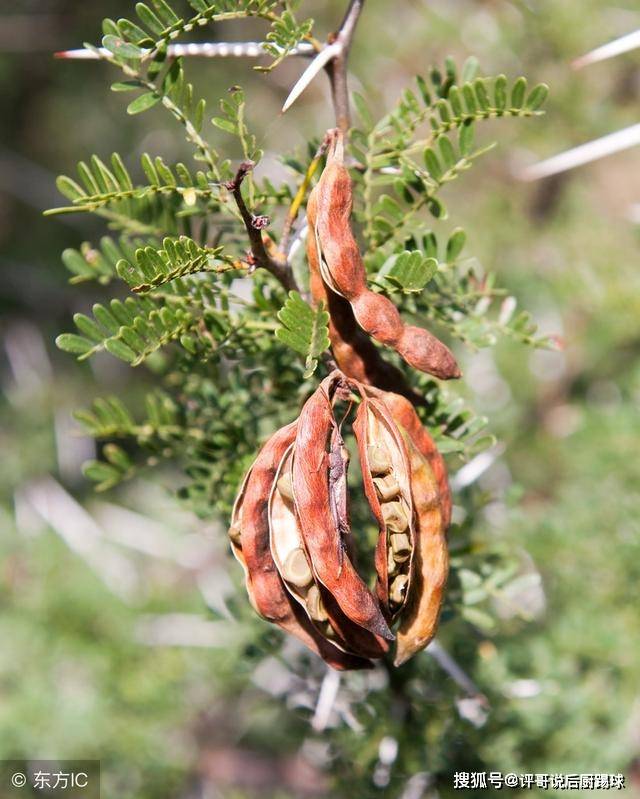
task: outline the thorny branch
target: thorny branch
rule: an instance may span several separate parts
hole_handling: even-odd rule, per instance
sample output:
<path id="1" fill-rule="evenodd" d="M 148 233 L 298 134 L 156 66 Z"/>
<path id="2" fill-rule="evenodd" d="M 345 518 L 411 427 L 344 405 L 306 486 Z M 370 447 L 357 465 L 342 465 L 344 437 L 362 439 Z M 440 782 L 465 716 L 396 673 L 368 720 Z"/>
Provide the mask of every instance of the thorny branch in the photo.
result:
<path id="1" fill-rule="evenodd" d="M 298 289 L 292 270 L 285 260 L 280 260 L 273 256 L 267 251 L 263 237 L 262 230 L 269 225 L 269 218 L 265 216 L 255 216 L 248 209 L 242 195 L 241 186 L 244 179 L 254 166 L 253 161 L 245 161 L 241 163 L 234 179 L 225 183 L 225 187 L 232 193 L 239 210 L 248 235 L 251 247 L 251 255 L 255 266 L 264 268 L 276 277 L 287 291 Z"/>
<path id="2" fill-rule="evenodd" d="M 242 162 L 234 180 L 227 183 L 226 187 L 232 192 L 241 214 L 251 243 L 251 252 L 256 266 L 264 268 L 276 277 L 286 290 L 297 290 L 296 282 L 287 259 L 287 247 L 292 227 L 303 199 L 326 146 L 326 139 L 316 154 L 295 197 L 284 225 L 279 253 L 270 254 L 265 246 L 261 231 L 268 223 L 268 218 L 261 216 L 255 217 L 248 211 L 240 190 L 241 183 L 246 175 L 253 167 L 253 162 Z M 332 97 L 337 127 L 347 134 L 350 124 L 350 115 L 347 79 L 347 62 L 357 23 L 363 8 L 364 0 L 351 0 L 337 34 L 330 36 L 330 45 L 337 45 L 337 54 L 325 65 L 331 84 Z"/>
<path id="3" fill-rule="evenodd" d="M 351 0 L 338 32 L 333 41 L 341 46 L 337 55 L 328 63 L 326 68 L 330 78 L 333 104 L 336 118 L 336 126 L 346 134 L 350 126 L 350 113 L 347 80 L 347 65 L 349 53 L 358 20 L 363 8 L 365 0 Z"/>

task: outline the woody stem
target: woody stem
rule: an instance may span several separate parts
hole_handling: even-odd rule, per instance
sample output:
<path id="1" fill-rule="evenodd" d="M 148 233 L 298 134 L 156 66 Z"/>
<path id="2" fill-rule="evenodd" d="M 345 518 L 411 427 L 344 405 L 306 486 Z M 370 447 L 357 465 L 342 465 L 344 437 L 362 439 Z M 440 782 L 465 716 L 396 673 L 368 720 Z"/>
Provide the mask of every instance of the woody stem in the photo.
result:
<path id="1" fill-rule="evenodd" d="M 326 68 L 330 79 L 333 103 L 336 119 L 336 125 L 344 134 L 348 132 L 350 125 L 350 109 L 347 80 L 347 66 L 349 53 L 358 20 L 364 5 L 364 0 L 351 0 L 334 41 L 341 46 L 339 53 L 328 63 Z"/>

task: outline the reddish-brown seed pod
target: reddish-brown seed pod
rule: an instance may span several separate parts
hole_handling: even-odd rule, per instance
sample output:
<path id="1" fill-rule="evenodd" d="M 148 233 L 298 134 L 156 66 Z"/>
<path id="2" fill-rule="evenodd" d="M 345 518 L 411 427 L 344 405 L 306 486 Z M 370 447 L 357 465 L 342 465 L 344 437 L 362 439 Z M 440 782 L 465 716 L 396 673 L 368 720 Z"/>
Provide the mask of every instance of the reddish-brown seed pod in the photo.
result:
<path id="1" fill-rule="evenodd" d="M 339 368 L 347 376 L 362 383 L 376 386 L 381 389 L 400 393 L 416 404 L 424 403 L 424 399 L 409 387 L 401 371 L 393 365 L 386 362 L 370 338 L 356 322 L 351 305 L 346 299 L 333 291 L 325 284 L 320 273 L 319 256 L 313 220 L 317 218 L 317 193 L 314 188 L 308 200 L 307 211 L 310 222 L 307 240 L 307 252 L 310 271 L 310 288 L 312 297 L 315 303 L 323 303 L 329 313 L 329 336 L 334 357 Z"/>
<path id="2" fill-rule="evenodd" d="M 366 272 L 359 250 L 351 229 L 352 183 L 343 161 L 342 133 L 335 131 L 330 142 L 325 169 L 309 200 L 307 211 L 310 230 L 308 250 L 312 273 L 312 294 L 317 297 L 322 291 L 313 285 L 318 279 L 313 273 L 317 270 L 326 288 L 347 300 L 360 327 L 382 343 L 393 348 L 413 367 L 444 379 L 459 377 L 460 371 L 450 350 L 428 331 L 412 326 L 405 326 L 395 305 L 387 298 L 370 290 L 367 285 Z"/>
<path id="3" fill-rule="evenodd" d="M 416 515 L 417 533 L 415 543 L 413 581 L 397 634 L 395 665 L 399 666 L 425 647 L 435 635 L 448 574 L 448 553 L 446 533 L 451 517 L 451 498 L 444 461 L 428 432 L 421 423 L 415 409 L 403 397 L 387 392 L 378 392 L 372 389 L 376 396 L 380 396 L 400 427 L 406 432 L 411 468 L 411 487 Z"/>
<path id="4" fill-rule="evenodd" d="M 330 395 L 340 376 L 334 373 L 325 379 L 305 404 L 299 417 L 293 461 L 293 494 L 302 536 L 317 578 L 327 589 L 343 612 L 349 619 L 377 636 L 390 640 L 394 639 L 377 601 L 359 576 L 349 558 L 331 514 L 328 477 L 329 467 L 327 445 L 335 422 Z"/>
<path id="5" fill-rule="evenodd" d="M 364 492 L 379 528 L 379 532 L 375 555 L 375 562 L 377 577 L 377 595 L 389 618 L 394 619 L 402 610 L 411 589 L 412 570 L 415 533 L 413 504 L 411 492 L 411 475 L 408 451 L 401 432 L 383 402 L 367 395 L 361 386 L 363 400 L 358 408 L 353 428 L 359 452 Z"/>
<path id="6" fill-rule="evenodd" d="M 296 637 L 333 667 L 340 670 L 368 668 L 372 665 L 368 660 L 341 651 L 317 631 L 304 612 L 291 598 L 286 591 L 271 556 L 268 513 L 268 499 L 278 466 L 284 454 L 295 438 L 296 424 L 294 423 L 276 432 L 264 446 L 244 480 L 234 506 L 229 536 L 233 552 L 245 570 L 247 590 L 253 606 L 260 615 Z"/>
<path id="7" fill-rule="evenodd" d="M 378 392 L 370 388 L 376 395 L 380 396 L 398 424 L 406 431 L 421 454 L 428 462 L 437 480 L 445 529 L 449 527 L 452 509 L 451 493 L 447 473 L 446 464 L 433 439 L 422 423 L 413 405 L 404 397 L 389 391 Z"/>

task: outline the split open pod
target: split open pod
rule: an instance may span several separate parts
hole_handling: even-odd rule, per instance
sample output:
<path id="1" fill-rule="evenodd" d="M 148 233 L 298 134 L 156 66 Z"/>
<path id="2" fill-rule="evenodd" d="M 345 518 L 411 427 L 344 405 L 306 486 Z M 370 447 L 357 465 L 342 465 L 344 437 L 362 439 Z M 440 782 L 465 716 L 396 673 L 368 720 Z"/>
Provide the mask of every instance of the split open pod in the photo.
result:
<path id="1" fill-rule="evenodd" d="M 326 377 L 304 405 L 297 421 L 277 431 L 266 443 L 245 477 L 235 503 L 229 535 L 233 552 L 244 568 L 248 595 L 257 613 L 295 636 L 333 667 L 339 669 L 365 668 L 395 645 L 394 662 L 399 666 L 428 643 L 434 635 L 448 571 L 446 532 L 450 517 L 451 503 L 444 462 L 410 402 L 402 397 L 361 384 L 336 370 Z M 353 489 L 348 486 L 349 454 L 345 442 L 349 427 L 355 439 L 361 475 L 360 488 L 378 532 L 368 565 L 363 532 L 352 529 L 349 512 Z M 371 572 L 375 586 L 368 586 L 367 571 Z"/>

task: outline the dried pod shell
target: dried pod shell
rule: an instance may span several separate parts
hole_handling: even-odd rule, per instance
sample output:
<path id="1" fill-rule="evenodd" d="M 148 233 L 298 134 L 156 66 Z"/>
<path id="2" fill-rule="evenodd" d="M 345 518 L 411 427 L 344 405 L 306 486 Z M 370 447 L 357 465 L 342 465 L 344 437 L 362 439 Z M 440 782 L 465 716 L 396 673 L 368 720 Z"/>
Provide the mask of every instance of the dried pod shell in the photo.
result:
<path id="1" fill-rule="evenodd" d="M 324 586 L 348 619 L 381 639 L 393 640 L 394 636 L 387 625 L 378 603 L 358 574 L 348 556 L 345 545 L 332 515 L 329 488 L 329 458 L 327 446 L 335 422 L 329 392 L 334 390 L 337 378 L 335 373 L 326 378 L 305 404 L 299 417 L 292 470 L 295 508 L 305 547 L 309 555 L 316 578 Z"/>
<path id="2" fill-rule="evenodd" d="M 230 539 L 233 553 L 244 568 L 248 594 L 256 611 L 264 618 L 275 623 L 283 629 L 296 637 L 333 667 L 340 670 L 372 667 L 368 660 L 344 653 L 317 631 L 304 612 L 289 596 L 276 569 L 270 551 L 267 500 L 272 487 L 277 468 L 285 451 L 295 439 L 296 423 L 277 431 L 265 445 L 244 479 L 233 507 Z"/>
<path id="3" fill-rule="evenodd" d="M 375 385 L 381 389 L 400 393 L 414 402 L 420 402 L 422 399 L 407 383 L 402 372 L 384 359 L 365 331 L 356 322 L 351 305 L 346 299 L 329 288 L 322 279 L 320 264 L 321 259 L 315 230 L 317 215 L 318 193 L 317 186 L 310 194 L 307 205 L 307 215 L 309 222 L 307 241 L 307 255 L 310 272 L 310 291 L 315 304 L 324 304 L 329 313 L 329 336 L 334 357 L 340 369 L 349 377 L 362 383 Z"/>

